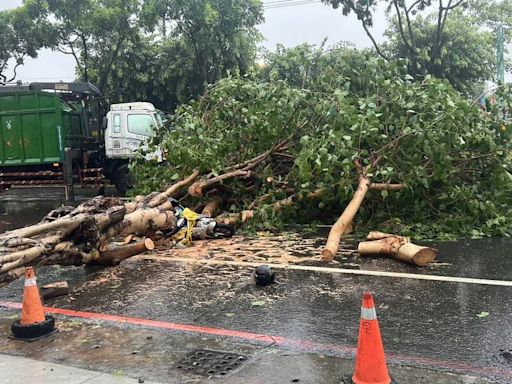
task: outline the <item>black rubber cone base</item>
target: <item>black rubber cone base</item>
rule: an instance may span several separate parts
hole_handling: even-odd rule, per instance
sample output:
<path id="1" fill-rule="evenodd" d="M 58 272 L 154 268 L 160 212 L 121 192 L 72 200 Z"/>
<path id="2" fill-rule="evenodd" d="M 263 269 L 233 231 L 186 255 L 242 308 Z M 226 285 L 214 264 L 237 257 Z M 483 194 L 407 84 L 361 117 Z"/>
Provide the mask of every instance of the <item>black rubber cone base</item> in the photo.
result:
<path id="1" fill-rule="evenodd" d="M 343 375 L 341 384 L 355 384 L 352 380 L 352 376 L 344 376 Z M 391 378 L 391 383 L 389 384 L 397 384 L 393 377 L 389 377 Z"/>
<path id="2" fill-rule="evenodd" d="M 30 341 L 35 341 L 50 335 L 58 331 L 55 328 L 55 319 L 49 315 L 45 315 L 45 320 L 41 322 L 28 325 L 22 325 L 19 319 L 11 324 L 12 338 L 19 340 Z"/>

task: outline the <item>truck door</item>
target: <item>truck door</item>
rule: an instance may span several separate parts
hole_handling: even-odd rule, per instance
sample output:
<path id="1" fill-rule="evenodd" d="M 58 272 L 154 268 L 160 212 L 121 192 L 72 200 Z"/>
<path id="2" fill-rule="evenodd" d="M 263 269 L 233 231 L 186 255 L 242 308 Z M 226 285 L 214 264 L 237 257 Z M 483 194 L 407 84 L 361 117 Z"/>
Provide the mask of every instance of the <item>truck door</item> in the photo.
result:
<path id="1" fill-rule="evenodd" d="M 122 130 L 121 113 L 112 112 L 107 115 L 108 121 L 107 129 L 105 132 L 105 144 L 106 154 L 108 158 L 112 158 L 121 157 L 124 155 L 123 150 L 126 146 L 123 136 Z"/>

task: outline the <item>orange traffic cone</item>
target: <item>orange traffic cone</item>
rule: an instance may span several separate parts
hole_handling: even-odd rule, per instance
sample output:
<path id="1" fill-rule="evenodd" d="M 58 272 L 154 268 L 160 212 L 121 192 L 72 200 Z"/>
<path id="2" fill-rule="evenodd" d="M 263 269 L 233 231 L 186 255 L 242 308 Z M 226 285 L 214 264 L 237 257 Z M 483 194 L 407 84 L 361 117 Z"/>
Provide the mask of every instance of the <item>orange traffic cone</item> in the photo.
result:
<path id="1" fill-rule="evenodd" d="M 25 272 L 25 277 L 23 297 L 23 302 L 21 318 L 21 325 L 29 325 L 41 322 L 45 320 L 45 316 L 36 281 L 35 273 L 32 267 L 28 267 Z"/>
<path id="2" fill-rule="evenodd" d="M 373 298 L 371 292 L 365 292 L 361 309 L 361 314 L 359 334 L 355 368 L 352 378 L 353 383 L 358 384 L 391 384 L 392 380 L 389 375 L 386 363 L 382 341 Z"/>
<path id="3" fill-rule="evenodd" d="M 34 340 L 52 333 L 55 329 L 55 322 L 54 318 L 48 315 L 45 316 L 36 281 L 35 273 L 32 267 L 27 267 L 25 274 L 25 278 L 21 319 L 12 323 L 11 328 L 14 337 L 29 340 Z"/>

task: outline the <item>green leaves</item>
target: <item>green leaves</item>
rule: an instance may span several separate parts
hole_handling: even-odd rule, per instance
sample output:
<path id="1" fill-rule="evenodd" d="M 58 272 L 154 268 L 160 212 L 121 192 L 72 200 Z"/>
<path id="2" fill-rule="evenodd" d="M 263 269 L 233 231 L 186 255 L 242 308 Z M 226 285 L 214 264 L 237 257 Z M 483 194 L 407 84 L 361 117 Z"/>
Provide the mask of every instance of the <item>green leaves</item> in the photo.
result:
<path id="1" fill-rule="evenodd" d="M 355 52 L 350 48 L 339 48 L 319 56 L 305 88 L 302 83 L 292 86 L 290 78 L 279 80 L 279 72 L 272 81 L 233 77 L 221 80 L 210 86 L 200 99 L 179 107 L 168 124 L 176 129 L 159 131 L 158 144 L 167 149 L 167 165 L 158 167 L 153 164 L 141 163 L 133 166 L 138 191 L 145 193 L 162 188 L 176 179 L 187 177 L 196 167 L 207 173 L 222 174 L 226 168 L 254 157 L 269 149 L 279 140 L 290 138 L 286 156 L 274 156 L 271 161 L 254 169 L 250 187 L 243 181 L 228 182 L 223 186 L 228 193 L 225 209 L 241 211 L 257 200 L 255 223 L 265 229 L 291 223 L 320 220 L 330 224 L 351 198 L 358 180 L 353 161 L 358 160 L 366 167 L 373 159 L 380 158 L 377 166 L 370 167 L 369 175 L 374 183 L 404 183 L 408 187 L 400 191 L 370 192 L 357 218 L 360 230 L 376 227 L 419 237 L 436 237 L 505 235 L 512 227 L 510 181 L 512 165 L 506 132 L 501 129 L 505 121 L 499 106 L 491 114 L 482 114 L 478 107 L 472 106 L 446 82 L 433 78 L 417 82 L 408 79 L 402 67 L 372 59 L 364 52 Z M 275 212 L 273 204 L 289 196 L 294 204 Z M 284 61 L 291 53 L 286 51 L 278 62 Z M 353 73 L 352 66 L 358 67 L 358 76 Z M 295 57 L 288 67 L 294 69 Z M 324 189 L 321 195 L 314 194 L 319 189 Z"/>

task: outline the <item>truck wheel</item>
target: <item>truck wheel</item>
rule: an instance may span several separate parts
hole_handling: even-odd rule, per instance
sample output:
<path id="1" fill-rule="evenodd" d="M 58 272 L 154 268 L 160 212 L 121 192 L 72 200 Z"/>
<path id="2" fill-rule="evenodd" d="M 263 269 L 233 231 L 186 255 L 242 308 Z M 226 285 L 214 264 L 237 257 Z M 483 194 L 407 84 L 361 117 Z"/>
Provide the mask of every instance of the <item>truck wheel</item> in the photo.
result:
<path id="1" fill-rule="evenodd" d="M 133 185 L 129 172 L 128 164 L 124 164 L 115 170 L 115 172 L 112 177 L 112 181 L 114 184 L 117 190 L 121 195 L 125 195 L 126 193 Z"/>

